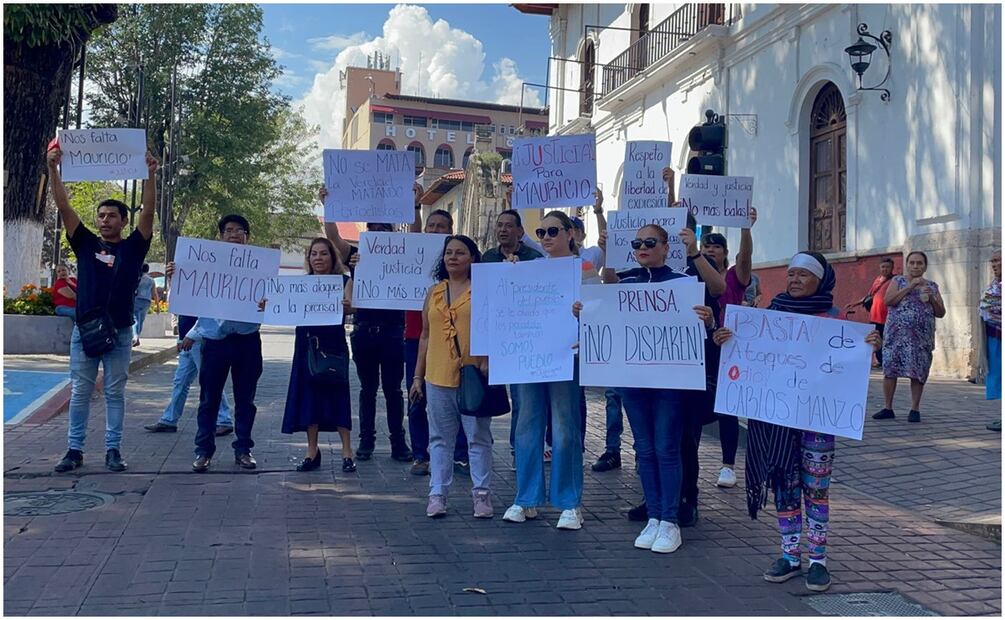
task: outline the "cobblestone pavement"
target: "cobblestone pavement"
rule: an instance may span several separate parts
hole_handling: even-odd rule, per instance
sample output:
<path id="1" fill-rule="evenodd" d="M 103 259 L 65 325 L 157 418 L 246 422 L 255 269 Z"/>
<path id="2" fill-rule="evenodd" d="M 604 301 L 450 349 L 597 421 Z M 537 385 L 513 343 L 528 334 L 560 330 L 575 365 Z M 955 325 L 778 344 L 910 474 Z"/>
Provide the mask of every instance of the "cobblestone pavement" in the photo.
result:
<path id="1" fill-rule="evenodd" d="M 714 487 L 720 453 L 716 442 L 705 437 L 699 526 L 683 530 L 684 546 L 665 557 L 631 547 L 640 525 L 626 520 L 622 513 L 641 498 L 626 429 L 623 469 L 600 474 L 585 469 L 584 498 L 585 528 L 574 533 L 555 530 L 556 510 L 543 510 L 542 518 L 519 525 L 502 522 L 501 515 L 515 494 L 506 416 L 493 422 L 495 520 L 478 522 L 470 516 L 470 481 L 456 478 L 448 518 L 435 521 L 423 516 L 428 479 L 409 476 L 408 465 L 391 460 L 386 437 L 380 437 L 373 461 L 360 462 L 357 474 L 341 473 L 337 435 L 325 437 L 322 470 L 302 475 L 292 471 L 305 449 L 304 435 L 284 436 L 279 432 L 292 348 L 290 331 L 270 330 L 264 334 L 266 367 L 259 389 L 255 455 L 260 469 L 249 474 L 233 466 L 222 443 L 211 474 L 191 474 L 195 393 L 177 434 L 147 434 L 141 425 L 154 421 L 167 401 L 174 363 L 148 367 L 131 378 L 123 455 L 131 467 L 126 474 L 111 474 L 102 467 L 103 404 L 94 403 L 84 467 L 75 475 L 53 476 L 52 467 L 65 450 L 66 417 L 7 429 L 4 439 L 5 492 L 84 489 L 112 495 L 114 502 L 100 508 L 58 516 L 4 518 L 4 613 L 11 615 L 244 615 L 326 614 L 343 615 L 816 615 L 800 578 L 781 585 L 764 583 L 760 574 L 779 552 L 771 511 L 757 522 L 747 518 L 742 485 L 728 491 Z M 945 459 L 924 461 L 905 452 L 898 457 L 930 466 L 915 473 L 881 474 L 851 444 L 841 446 L 833 490 L 829 566 L 836 582 L 830 593 L 895 591 L 941 614 L 1001 614 L 1001 546 L 936 524 L 916 510 L 927 501 L 915 481 L 933 469 L 952 476 Z M 937 444 L 940 431 L 923 425 L 879 432 L 870 424 L 864 445 L 882 435 L 923 448 Z M 603 396 L 591 391 L 587 463 L 603 450 Z M 969 482 L 969 495 L 1001 481 L 997 469 Z M 926 423 L 942 416 L 938 395 L 929 395 Z M 960 430 L 963 443 L 982 433 L 983 417 L 972 432 Z M 899 489 L 914 490 L 919 505 L 900 498 Z M 910 434 L 924 431 L 934 438 L 916 442 Z M 994 438 L 997 457 L 1000 464 L 1000 439 Z M 487 594 L 464 592 L 474 586 Z"/>

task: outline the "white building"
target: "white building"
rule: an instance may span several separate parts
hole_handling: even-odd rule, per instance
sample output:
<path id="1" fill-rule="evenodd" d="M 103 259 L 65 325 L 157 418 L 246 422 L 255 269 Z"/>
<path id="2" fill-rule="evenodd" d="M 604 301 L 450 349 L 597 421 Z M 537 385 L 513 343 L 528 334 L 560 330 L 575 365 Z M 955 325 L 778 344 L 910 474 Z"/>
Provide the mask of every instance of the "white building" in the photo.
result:
<path id="1" fill-rule="evenodd" d="M 997 5 L 655 4 L 516 4 L 517 10 L 550 16 L 552 51 L 549 84 L 574 91 L 550 89 L 550 134 L 597 133 L 598 179 L 612 205 L 616 204 L 626 139 L 672 140 L 674 169 L 681 174 L 689 157 L 687 134 L 709 108 L 728 117 L 727 174 L 755 177 L 754 203 L 761 215 L 754 230 L 755 264 L 768 296 L 780 291 L 785 261 L 797 251 L 811 249 L 825 253 L 838 270 L 837 302 L 852 301 L 867 292 L 880 256 L 924 250 L 931 260 L 927 276 L 942 285 L 949 316 L 938 322 L 934 374 L 971 377 L 978 369 L 981 333 L 974 305 L 991 277 L 987 262 L 1001 235 L 1001 7 Z M 890 60 L 877 41 L 864 37 L 877 46 L 862 80 L 866 87 L 880 82 L 889 67 L 889 102 L 877 91 L 861 90 L 844 49 L 857 41 L 860 22 L 874 35 L 891 32 Z M 738 231 L 728 231 L 732 252 L 738 245 Z"/>

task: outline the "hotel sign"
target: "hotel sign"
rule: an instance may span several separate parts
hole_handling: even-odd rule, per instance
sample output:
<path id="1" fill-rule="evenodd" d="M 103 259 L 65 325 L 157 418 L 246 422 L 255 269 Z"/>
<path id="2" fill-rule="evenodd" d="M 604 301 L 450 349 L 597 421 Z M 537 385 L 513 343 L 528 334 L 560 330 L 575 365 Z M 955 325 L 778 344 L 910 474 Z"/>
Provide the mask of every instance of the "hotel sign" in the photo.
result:
<path id="1" fill-rule="evenodd" d="M 433 129 L 420 127 L 388 125 L 384 125 L 385 129 L 385 137 L 393 138 L 403 136 L 409 139 L 427 140 L 431 142 L 441 141 L 440 135 L 446 134 L 444 142 L 453 144 L 461 140 L 467 145 L 475 145 L 475 133 L 450 130 Z M 506 147 L 512 148 L 514 136 L 506 136 L 505 141 Z"/>

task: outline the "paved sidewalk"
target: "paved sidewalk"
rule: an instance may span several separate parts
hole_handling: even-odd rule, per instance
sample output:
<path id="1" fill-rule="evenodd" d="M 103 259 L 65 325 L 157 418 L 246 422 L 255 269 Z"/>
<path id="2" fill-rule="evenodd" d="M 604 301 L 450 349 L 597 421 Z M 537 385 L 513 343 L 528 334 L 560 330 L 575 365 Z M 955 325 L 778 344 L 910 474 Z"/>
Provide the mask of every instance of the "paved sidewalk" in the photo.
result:
<path id="1" fill-rule="evenodd" d="M 781 585 L 764 583 L 760 574 L 779 552 L 770 510 L 758 522 L 747 518 L 742 487 L 726 490 L 715 488 L 720 452 L 716 441 L 705 438 L 699 526 L 683 530 L 684 547 L 665 557 L 631 547 L 640 525 L 628 522 L 621 513 L 641 498 L 627 431 L 622 470 L 597 475 L 586 468 L 584 490 L 585 527 L 576 533 L 556 531 L 557 510 L 545 509 L 541 518 L 518 526 L 500 518 L 515 493 L 508 442 L 508 416 L 493 421 L 495 520 L 478 522 L 470 516 L 470 480 L 455 479 L 448 518 L 435 521 L 423 516 L 429 480 L 408 475 L 408 464 L 391 461 L 386 437 L 379 437 L 376 455 L 353 475 L 341 473 L 337 435 L 325 436 L 322 470 L 304 475 L 292 471 L 305 449 L 305 436 L 279 433 L 292 347 L 291 331 L 269 330 L 265 335 L 266 368 L 258 393 L 259 414 L 255 429 L 257 472 L 239 471 L 228 457 L 230 436 L 220 443 L 212 474 L 190 474 L 196 389 L 177 434 L 145 434 L 141 425 L 154 421 L 167 401 L 174 363 L 150 366 L 131 377 L 123 454 L 130 472 L 116 475 L 102 468 L 103 404 L 94 403 L 84 468 L 76 475 L 55 476 L 50 469 L 65 450 L 66 416 L 39 425 L 23 424 L 7 429 L 4 439 L 5 491 L 86 490 L 111 494 L 115 502 L 99 508 L 57 516 L 4 518 L 4 613 L 40 615 L 277 615 L 313 613 L 345 615 L 816 615 L 800 578 Z M 831 593 L 894 591 L 941 614 L 1001 614 L 1001 548 L 986 540 L 940 526 L 862 485 L 869 477 L 846 465 L 857 460 L 839 451 L 833 492 L 829 560 L 835 583 Z M 586 463 L 603 450 L 603 401 L 591 397 Z M 925 420 L 938 418 L 934 397 Z M 468 587 L 483 588 L 486 594 L 463 592 Z"/>

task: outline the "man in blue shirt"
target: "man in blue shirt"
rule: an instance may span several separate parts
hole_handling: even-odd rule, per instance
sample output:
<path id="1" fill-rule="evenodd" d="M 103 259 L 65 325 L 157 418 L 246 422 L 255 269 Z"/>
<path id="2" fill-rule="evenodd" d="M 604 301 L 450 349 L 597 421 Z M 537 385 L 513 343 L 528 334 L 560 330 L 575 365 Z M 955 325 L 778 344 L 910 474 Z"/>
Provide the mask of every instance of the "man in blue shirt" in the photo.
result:
<path id="1" fill-rule="evenodd" d="M 200 317 L 179 345 L 180 350 L 190 350 L 197 341 L 202 343 L 202 366 L 199 372 L 199 379 L 201 392 L 197 418 L 198 428 L 195 439 L 196 459 L 192 467 L 195 472 L 202 473 L 209 469 L 215 450 L 216 420 L 228 374 L 232 379 L 234 400 L 234 423 L 236 439 L 232 444 L 236 464 L 245 469 L 255 469 L 257 464 L 251 453 L 254 444 L 251 433 L 257 411 L 254 401 L 258 381 L 262 373 L 263 365 L 259 324 Z M 222 218 L 218 225 L 221 241 L 246 245 L 251 228 L 243 216 L 231 214 Z"/>

